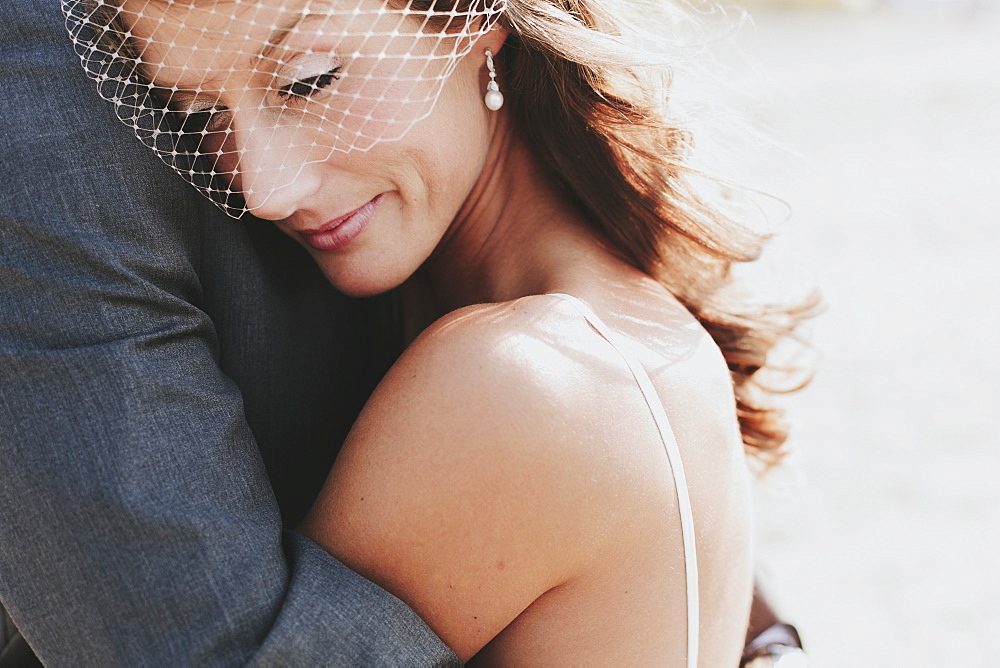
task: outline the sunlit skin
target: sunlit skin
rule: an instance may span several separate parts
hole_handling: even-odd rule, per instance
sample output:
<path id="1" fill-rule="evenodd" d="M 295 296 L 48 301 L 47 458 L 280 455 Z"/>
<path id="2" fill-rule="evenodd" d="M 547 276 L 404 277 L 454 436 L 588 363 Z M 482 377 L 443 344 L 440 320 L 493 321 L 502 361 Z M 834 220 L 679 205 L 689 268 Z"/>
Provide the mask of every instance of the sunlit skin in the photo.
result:
<path id="1" fill-rule="evenodd" d="M 289 169 L 265 147 L 235 167 L 234 184 L 255 183 L 267 197 L 247 197 L 255 215 L 270 220 L 305 246 L 334 286 L 351 295 L 372 295 L 401 286 L 413 341 L 365 406 L 301 531 L 342 561 L 406 601 L 459 656 L 474 663 L 684 665 L 686 630 L 682 547 L 672 477 L 649 411 L 621 359 L 570 306 L 544 293 L 561 291 L 581 298 L 622 335 L 653 378 L 683 453 L 694 508 L 701 572 L 701 666 L 733 666 L 738 662 L 751 594 L 748 482 L 728 370 L 711 338 L 665 288 L 625 262 L 548 180 L 512 126 L 505 108 L 493 113 L 484 107 L 486 49 L 502 57 L 505 32 L 496 28 L 479 40 L 446 82 L 433 111 L 402 138 Z M 259 113 L 226 90 L 244 91 L 252 63 L 221 62 L 215 50 L 156 48 L 157 65 L 171 65 L 181 51 L 190 70 L 156 84 L 183 90 L 228 78 L 228 85 L 200 94 L 233 109 L 227 152 L 237 152 L 253 141 Z M 375 211 L 358 235 L 335 250 L 318 250 L 308 234 L 373 201 Z M 173 6 L 171 16 L 201 10 Z"/>

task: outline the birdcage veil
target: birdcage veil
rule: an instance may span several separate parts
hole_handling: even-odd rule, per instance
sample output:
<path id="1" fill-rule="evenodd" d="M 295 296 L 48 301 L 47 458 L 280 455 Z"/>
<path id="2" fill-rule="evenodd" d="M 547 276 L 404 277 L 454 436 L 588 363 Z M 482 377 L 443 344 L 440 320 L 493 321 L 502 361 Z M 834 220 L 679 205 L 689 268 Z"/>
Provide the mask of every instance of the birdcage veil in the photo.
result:
<path id="1" fill-rule="evenodd" d="M 71 38 L 87 74 L 96 81 L 100 96 L 113 103 L 118 118 L 133 129 L 137 138 L 198 190 L 234 218 L 263 205 L 272 193 L 291 184 L 305 165 L 328 160 L 336 152 L 366 151 L 380 143 L 400 140 L 413 125 L 430 114 L 448 76 L 481 36 L 492 28 L 504 8 L 506 0 L 61 0 Z"/>

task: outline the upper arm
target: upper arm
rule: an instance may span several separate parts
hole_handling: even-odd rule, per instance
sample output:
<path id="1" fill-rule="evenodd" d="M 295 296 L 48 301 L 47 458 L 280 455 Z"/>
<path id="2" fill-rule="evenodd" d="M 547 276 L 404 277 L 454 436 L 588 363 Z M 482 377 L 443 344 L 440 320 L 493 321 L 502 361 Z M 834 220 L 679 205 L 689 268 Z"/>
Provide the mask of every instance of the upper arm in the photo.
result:
<path id="1" fill-rule="evenodd" d="M 599 536 L 583 527 L 601 526 L 599 515 L 607 509 L 589 502 L 599 483 L 592 459 L 584 454 L 588 438 L 566 420 L 572 387 L 579 376 L 576 361 L 561 356 L 550 343 L 528 336 L 501 336 L 487 327 L 458 325 L 452 329 L 437 327 L 408 350 L 373 396 L 352 432 L 316 505 L 304 525 L 305 532 L 351 567 L 398 595 L 419 613 L 462 659 L 468 659 L 543 593 L 574 578 L 596 554 Z"/>

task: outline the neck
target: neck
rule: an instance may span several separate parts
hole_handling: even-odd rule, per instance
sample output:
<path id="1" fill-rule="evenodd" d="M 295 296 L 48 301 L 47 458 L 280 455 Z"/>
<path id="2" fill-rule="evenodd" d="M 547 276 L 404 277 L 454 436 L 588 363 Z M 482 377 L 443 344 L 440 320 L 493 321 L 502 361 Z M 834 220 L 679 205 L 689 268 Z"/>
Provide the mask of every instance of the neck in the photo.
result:
<path id="1" fill-rule="evenodd" d="M 404 287 L 403 298 L 409 313 L 424 312 L 424 320 L 432 320 L 447 312 L 470 304 L 507 301 L 528 295 L 568 289 L 569 274 L 587 270 L 613 260 L 607 246 L 553 183 L 506 121 L 506 114 L 497 114 L 491 142 L 482 174 L 434 253 Z"/>

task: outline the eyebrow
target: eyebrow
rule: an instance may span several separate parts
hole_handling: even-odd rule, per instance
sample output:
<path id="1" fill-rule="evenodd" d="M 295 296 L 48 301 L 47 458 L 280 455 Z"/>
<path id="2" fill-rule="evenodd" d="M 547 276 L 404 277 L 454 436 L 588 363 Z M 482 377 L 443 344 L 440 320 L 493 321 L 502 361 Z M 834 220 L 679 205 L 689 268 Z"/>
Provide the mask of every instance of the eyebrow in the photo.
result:
<path id="1" fill-rule="evenodd" d="M 322 16 L 321 11 L 334 11 L 335 2 L 331 0 L 305 0 L 304 2 L 292 4 L 302 4 L 295 13 L 289 15 L 277 25 L 275 30 L 270 34 L 264 46 L 255 58 L 259 61 L 267 59 L 275 60 L 274 53 L 282 44 L 291 32 L 303 21 L 311 17 Z"/>
<path id="2" fill-rule="evenodd" d="M 316 14 L 311 2 L 307 2 L 299 11 L 288 14 L 277 25 L 268 37 L 263 47 L 253 59 L 258 62 L 265 60 L 276 61 L 274 54 L 292 32 L 302 21 Z M 188 104 L 198 98 L 198 94 L 193 92 L 187 92 L 154 85 L 153 88 L 160 94 L 154 96 L 166 99 L 170 102 L 179 102 L 183 104 Z M 149 63 L 142 62 L 141 58 L 135 60 L 134 65 L 137 72 L 149 82 L 153 82 L 153 79 L 146 70 Z M 325 6 L 329 3 L 321 2 L 321 6 Z"/>
<path id="3" fill-rule="evenodd" d="M 256 61 L 267 60 L 277 60 L 273 57 L 275 51 L 279 48 L 290 33 L 306 18 L 311 14 L 306 7 L 303 11 L 288 16 L 285 20 L 278 24 L 276 28 L 268 37 L 264 46 L 256 57 Z"/>

